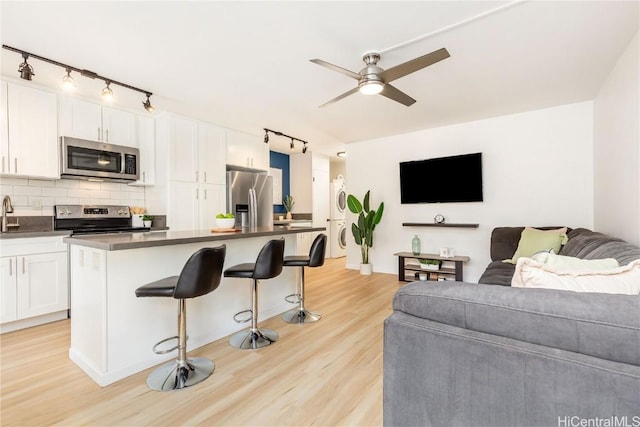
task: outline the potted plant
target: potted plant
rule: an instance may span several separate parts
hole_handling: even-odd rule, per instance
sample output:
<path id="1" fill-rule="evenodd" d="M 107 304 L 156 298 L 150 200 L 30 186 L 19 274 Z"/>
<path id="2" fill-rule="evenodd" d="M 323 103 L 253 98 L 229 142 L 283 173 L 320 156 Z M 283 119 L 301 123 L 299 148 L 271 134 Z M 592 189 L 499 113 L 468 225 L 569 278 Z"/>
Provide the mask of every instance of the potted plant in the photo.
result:
<path id="1" fill-rule="evenodd" d="M 352 233 L 356 242 L 360 247 L 361 251 L 362 261 L 360 270 L 361 274 L 368 275 L 372 273 L 372 266 L 369 260 L 369 250 L 373 245 L 373 234 L 376 227 L 380 222 L 383 214 L 384 206 L 384 202 L 380 203 L 379 207 L 375 210 L 370 209 L 370 191 L 366 191 L 362 204 L 354 195 L 349 194 L 347 198 L 347 205 L 351 213 L 358 214 L 358 219 L 357 224 L 352 222 Z"/>
<path id="2" fill-rule="evenodd" d="M 441 261 L 433 259 L 421 259 L 419 260 L 421 269 L 430 270 L 438 270 L 440 267 Z"/>
<path id="3" fill-rule="evenodd" d="M 153 217 L 147 214 L 146 214 L 142 216 L 142 220 L 144 225 L 144 227 L 150 228 L 152 224 L 152 221 Z"/>
<path id="4" fill-rule="evenodd" d="M 286 195 L 283 200 L 283 204 L 286 211 L 286 219 L 292 219 L 292 215 L 291 213 L 293 206 L 295 203 L 292 196 L 290 195 Z"/>

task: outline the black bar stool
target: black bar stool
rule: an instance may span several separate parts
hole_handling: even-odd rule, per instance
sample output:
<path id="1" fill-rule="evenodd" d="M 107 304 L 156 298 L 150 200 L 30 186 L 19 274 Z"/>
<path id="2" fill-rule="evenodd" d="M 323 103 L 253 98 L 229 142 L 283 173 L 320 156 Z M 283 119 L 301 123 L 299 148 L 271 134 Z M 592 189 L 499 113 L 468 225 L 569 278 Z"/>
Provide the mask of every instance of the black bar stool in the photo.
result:
<path id="1" fill-rule="evenodd" d="M 308 256 L 285 256 L 283 264 L 286 267 L 300 267 L 300 276 L 299 293 L 294 294 L 284 297 L 286 301 L 292 303 L 298 303 L 298 307 L 288 311 L 283 314 L 282 318 L 285 322 L 292 323 L 311 323 L 319 320 L 323 315 L 307 310 L 304 306 L 304 267 L 319 267 L 324 265 L 327 235 L 323 234 L 319 234 L 314 240 L 311 246 L 310 251 Z"/>
<path id="2" fill-rule="evenodd" d="M 249 278 L 253 280 L 251 309 L 242 311 L 234 315 L 234 320 L 239 323 L 251 321 L 251 325 L 250 329 L 238 332 L 230 338 L 230 345 L 239 349 L 255 349 L 267 346 L 278 340 L 278 333 L 272 330 L 264 329 L 258 329 L 258 280 L 269 279 L 277 276 L 281 273 L 283 266 L 284 247 L 285 243 L 283 239 L 269 241 L 265 244 L 258 255 L 255 263 L 245 263 L 236 265 L 229 268 L 224 271 L 224 277 L 237 278 Z M 237 316 L 243 313 L 251 313 L 251 318 L 244 320 L 238 320 Z"/>
<path id="3" fill-rule="evenodd" d="M 215 290 L 219 285 L 221 280 L 226 250 L 226 245 L 213 248 L 203 248 L 194 253 L 185 264 L 179 276 L 168 277 L 145 285 L 136 289 L 135 293 L 137 297 L 172 297 L 179 300 L 178 329 L 178 335 L 160 341 L 153 347 L 153 351 L 160 355 L 178 349 L 178 357 L 175 361 L 169 362 L 155 369 L 147 378 L 147 384 L 151 389 L 161 391 L 177 390 L 194 385 L 208 378 L 214 370 L 215 366 L 213 361 L 199 357 L 187 358 L 186 347 L 187 336 L 186 329 L 186 298 L 193 298 L 207 294 Z M 177 346 L 167 350 L 157 350 L 158 345 L 177 338 Z"/>

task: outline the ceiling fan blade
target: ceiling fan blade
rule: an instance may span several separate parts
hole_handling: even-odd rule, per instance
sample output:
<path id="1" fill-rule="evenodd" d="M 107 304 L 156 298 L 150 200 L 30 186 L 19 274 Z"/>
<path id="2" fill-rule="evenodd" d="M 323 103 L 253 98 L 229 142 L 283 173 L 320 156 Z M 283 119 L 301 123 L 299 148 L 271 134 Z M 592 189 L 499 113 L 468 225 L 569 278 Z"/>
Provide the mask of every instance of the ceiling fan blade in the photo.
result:
<path id="1" fill-rule="evenodd" d="M 317 64 L 325 67 L 357 80 L 361 78 L 360 74 L 351 71 L 319 59 L 311 59 L 310 61 Z"/>
<path id="2" fill-rule="evenodd" d="M 449 57 L 451 56 L 445 48 L 440 49 L 432 52 L 386 70 L 380 73 L 380 77 L 387 83 L 390 82 L 426 67 Z"/>
<path id="3" fill-rule="evenodd" d="M 393 86 L 389 84 L 385 84 L 380 94 L 388 98 L 398 102 L 406 106 L 410 106 L 417 101 Z"/>
<path id="4" fill-rule="evenodd" d="M 359 89 L 360 88 L 356 87 L 346 92 L 327 102 L 318 107 L 321 108 L 340 100 L 354 93 L 358 92 Z"/>

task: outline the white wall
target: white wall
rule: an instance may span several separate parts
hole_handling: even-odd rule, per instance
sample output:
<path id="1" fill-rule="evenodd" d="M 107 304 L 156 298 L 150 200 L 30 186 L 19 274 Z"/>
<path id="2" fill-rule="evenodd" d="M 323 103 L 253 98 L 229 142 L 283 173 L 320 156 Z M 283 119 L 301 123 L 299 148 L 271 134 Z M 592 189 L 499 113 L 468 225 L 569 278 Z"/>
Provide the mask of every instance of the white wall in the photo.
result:
<path id="1" fill-rule="evenodd" d="M 381 201 L 385 201 L 385 213 L 374 237 L 374 246 L 370 256 L 376 272 L 397 273 L 397 259 L 392 255 L 399 251 L 410 251 L 412 235 L 417 234 L 422 238 L 422 252 L 436 252 L 443 246 L 452 247 L 458 255 L 468 255 L 472 259 L 465 267 L 465 281 L 476 281 L 490 261 L 489 252 L 490 233 L 495 226 L 537 226 L 560 225 L 591 228 L 593 224 L 593 102 L 585 102 L 552 108 L 355 143 L 347 144 L 347 168 L 349 176 L 349 192 L 361 197 L 371 188 L 371 201 L 376 207 Z M 468 153 L 483 152 L 483 172 L 484 202 L 407 205 L 400 204 L 399 183 L 399 162 Z M 433 222 L 433 217 L 440 212 L 451 223 L 480 223 L 477 229 L 402 227 L 402 222 Z M 347 263 L 348 268 L 358 268 L 361 257 L 351 235 L 348 240 Z M 355 216 L 348 213 L 348 222 L 354 222 Z"/>
<path id="2" fill-rule="evenodd" d="M 106 204 L 136 206 L 145 206 L 145 189 L 141 187 L 136 187 L 121 183 L 103 182 L 94 182 L 68 179 L 54 180 L 44 180 L 25 178 L 1 177 L 0 182 L 0 194 L 7 195 L 11 197 L 15 215 L 25 216 L 32 215 L 42 215 L 46 216 L 53 215 L 53 206 L 59 204 Z"/>
<path id="3" fill-rule="evenodd" d="M 626 240 L 640 246 L 640 108 L 639 104 L 640 90 L 639 43 L 637 33 L 620 58 L 598 93 L 594 102 L 594 229 Z"/>

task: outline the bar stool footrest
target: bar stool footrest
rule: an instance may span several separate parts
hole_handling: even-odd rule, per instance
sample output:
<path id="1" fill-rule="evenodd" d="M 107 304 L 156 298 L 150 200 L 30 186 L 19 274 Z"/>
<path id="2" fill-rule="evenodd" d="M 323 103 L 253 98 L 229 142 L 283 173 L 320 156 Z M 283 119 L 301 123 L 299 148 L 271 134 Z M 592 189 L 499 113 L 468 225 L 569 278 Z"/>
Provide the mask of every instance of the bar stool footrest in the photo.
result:
<path id="1" fill-rule="evenodd" d="M 166 354 L 178 349 L 179 345 L 177 344 L 173 347 L 168 349 L 162 350 L 158 350 L 157 347 L 167 342 L 176 339 L 174 340 L 179 340 L 179 336 L 172 336 L 159 341 L 154 345 L 152 349 L 155 354 Z M 187 339 L 188 341 L 189 337 L 187 334 L 186 341 Z"/>
<path id="2" fill-rule="evenodd" d="M 249 322 L 252 318 L 253 314 L 251 309 L 247 309 L 234 314 L 233 319 L 236 323 L 245 323 Z M 238 319 L 238 315 L 239 316 L 246 313 L 248 313 L 250 314 L 248 318 L 244 319 Z"/>
<path id="3" fill-rule="evenodd" d="M 293 304 L 299 304 L 301 300 L 300 297 L 302 296 L 298 293 L 296 293 L 288 295 L 284 298 L 286 302 Z"/>

